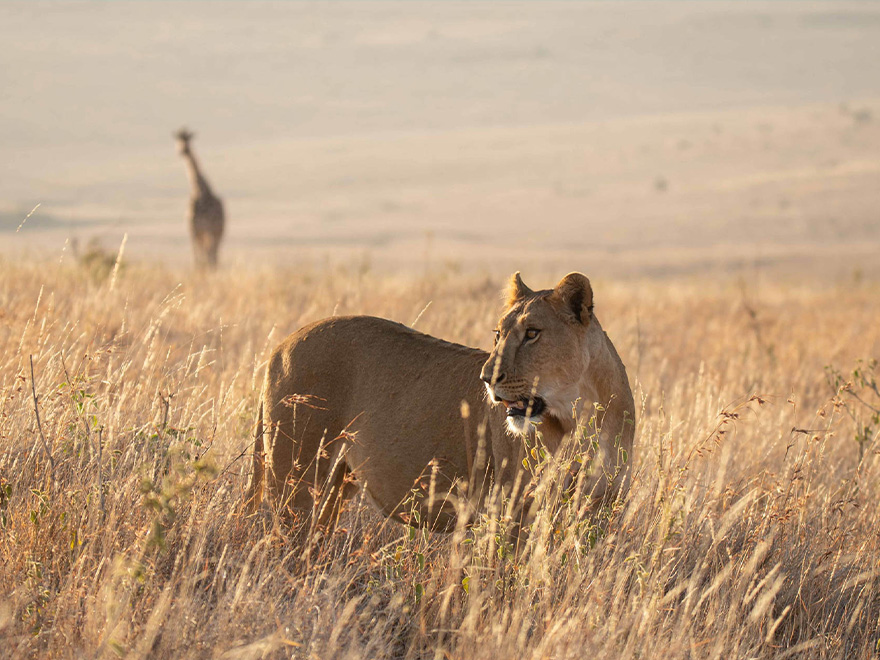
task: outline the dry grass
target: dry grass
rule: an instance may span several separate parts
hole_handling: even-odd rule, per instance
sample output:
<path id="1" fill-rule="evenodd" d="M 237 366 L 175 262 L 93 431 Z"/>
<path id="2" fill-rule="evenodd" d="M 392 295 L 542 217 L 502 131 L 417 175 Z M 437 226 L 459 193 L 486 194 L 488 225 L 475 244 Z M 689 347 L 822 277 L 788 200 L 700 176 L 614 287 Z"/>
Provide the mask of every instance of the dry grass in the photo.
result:
<path id="1" fill-rule="evenodd" d="M 472 345 L 489 345 L 501 280 L 442 273 L 406 280 L 352 270 L 222 273 L 209 279 L 134 264 L 101 283 L 76 267 L 46 262 L 33 265 L 0 263 L 0 645 L 3 657 L 298 658 L 875 658 L 880 634 L 878 437 L 870 370 L 838 394 L 826 378 L 826 364 L 849 373 L 856 360 L 880 355 L 880 292 L 875 285 L 814 289 L 780 285 L 611 283 L 595 280 L 597 313 L 627 364 L 641 408 L 636 440 L 636 479 L 628 502 L 600 530 L 565 502 L 543 510 L 527 551 L 517 558 L 506 555 L 489 518 L 450 537 L 389 524 L 363 504 L 351 503 L 339 530 L 324 538 L 282 529 L 268 514 L 246 518 L 239 509 L 248 463 L 237 459 L 248 448 L 262 359 L 281 338 L 305 322 L 335 313 L 370 313 L 412 323 L 425 308 L 418 329 Z M 31 387 L 30 355 L 40 421 L 38 428 Z"/>

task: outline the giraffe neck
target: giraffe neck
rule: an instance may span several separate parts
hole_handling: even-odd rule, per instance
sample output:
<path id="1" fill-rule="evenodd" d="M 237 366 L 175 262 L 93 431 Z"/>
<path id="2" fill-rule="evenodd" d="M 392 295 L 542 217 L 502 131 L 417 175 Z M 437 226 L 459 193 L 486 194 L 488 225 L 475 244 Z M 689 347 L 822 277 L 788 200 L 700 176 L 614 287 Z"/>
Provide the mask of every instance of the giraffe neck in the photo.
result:
<path id="1" fill-rule="evenodd" d="M 182 154 L 184 159 L 193 197 L 212 196 L 213 194 L 207 181 L 202 174 L 197 161 L 194 155 L 189 149 Z"/>

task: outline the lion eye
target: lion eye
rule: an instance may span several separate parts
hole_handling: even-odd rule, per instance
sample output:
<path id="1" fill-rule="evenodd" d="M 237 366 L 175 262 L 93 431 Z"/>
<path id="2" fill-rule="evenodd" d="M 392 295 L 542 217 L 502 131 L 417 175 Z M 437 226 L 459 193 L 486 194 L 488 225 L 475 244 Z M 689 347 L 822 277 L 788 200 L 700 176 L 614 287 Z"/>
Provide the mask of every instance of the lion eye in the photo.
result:
<path id="1" fill-rule="evenodd" d="M 526 330 L 525 337 L 528 341 L 534 340 L 538 337 L 540 333 L 539 329 L 530 328 Z"/>
<path id="2" fill-rule="evenodd" d="M 496 330 L 493 331 L 494 335 L 494 344 L 497 345 L 500 339 L 500 331 Z"/>

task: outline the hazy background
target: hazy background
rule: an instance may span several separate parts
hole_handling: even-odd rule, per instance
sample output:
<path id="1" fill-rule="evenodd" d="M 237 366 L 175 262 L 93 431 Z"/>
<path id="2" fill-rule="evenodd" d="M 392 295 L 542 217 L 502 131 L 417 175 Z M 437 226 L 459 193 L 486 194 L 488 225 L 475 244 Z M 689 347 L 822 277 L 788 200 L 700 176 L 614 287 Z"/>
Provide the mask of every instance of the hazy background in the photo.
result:
<path id="1" fill-rule="evenodd" d="M 0 2 L 0 257 L 61 253 L 67 240 L 97 238 L 112 251 L 128 233 L 127 256 L 186 263 L 191 257 L 185 220 L 188 185 L 170 133 L 185 124 L 198 134 L 193 146 L 215 191 L 227 204 L 228 234 L 220 259 L 227 264 L 356 260 L 377 268 L 421 269 L 425 263 L 498 272 L 508 269 L 575 270 L 616 277 L 671 274 L 748 273 L 761 269 L 793 277 L 880 277 L 880 2 L 408 2 L 394 3 L 354 2 Z M 24 217 L 38 203 L 39 208 L 16 233 Z"/>

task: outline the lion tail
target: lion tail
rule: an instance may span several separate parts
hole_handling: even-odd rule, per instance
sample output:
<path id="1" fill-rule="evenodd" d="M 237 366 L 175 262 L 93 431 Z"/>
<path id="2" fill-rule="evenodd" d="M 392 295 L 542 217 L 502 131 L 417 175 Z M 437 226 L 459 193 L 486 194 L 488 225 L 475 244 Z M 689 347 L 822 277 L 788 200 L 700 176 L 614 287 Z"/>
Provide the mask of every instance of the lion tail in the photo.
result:
<path id="1" fill-rule="evenodd" d="M 265 466 L 263 420 L 263 402 L 261 397 L 255 425 L 252 470 L 246 490 L 246 496 L 245 505 L 248 512 L 253 514 L 259 507 L 262 500 Z"/>

